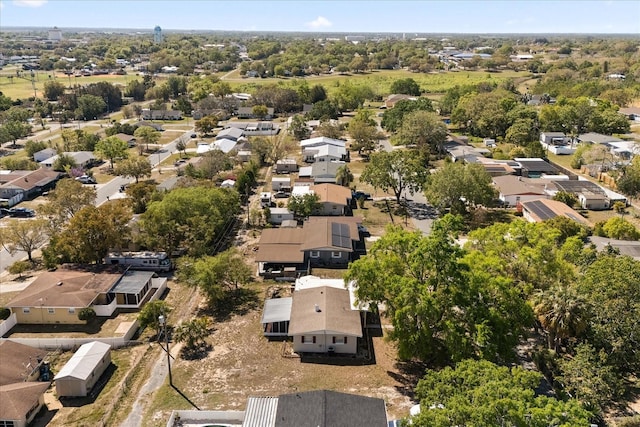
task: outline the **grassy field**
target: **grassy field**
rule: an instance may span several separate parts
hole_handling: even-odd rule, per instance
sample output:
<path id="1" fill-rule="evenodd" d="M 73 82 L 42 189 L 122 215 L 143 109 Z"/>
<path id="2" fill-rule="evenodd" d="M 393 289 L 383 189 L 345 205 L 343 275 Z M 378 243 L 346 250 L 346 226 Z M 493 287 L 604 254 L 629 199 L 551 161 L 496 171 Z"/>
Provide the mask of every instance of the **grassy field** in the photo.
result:
<path id="1" fill-rule="evenodd" d="M 37 97 L 43 97 L 43 90 L 45 82 L 52 79 L 58 80 L 67 86 L 82 85 L 105 81 L 115 84 L 126 86 L 130 81 L 140 79 L 140 76 L 132 75 L 102 75 L 81 77 L 69 76 L 51 71 L 37 71 L 34 75 L 35 93 Z M 31 78 L 28 72 L 23 73 L 24 78 L 17 78 L 14 70 L 6 69 L 0 72 L 0 92 L 13 99 L 22 99 L 34 96 L 34 90 Z"/>

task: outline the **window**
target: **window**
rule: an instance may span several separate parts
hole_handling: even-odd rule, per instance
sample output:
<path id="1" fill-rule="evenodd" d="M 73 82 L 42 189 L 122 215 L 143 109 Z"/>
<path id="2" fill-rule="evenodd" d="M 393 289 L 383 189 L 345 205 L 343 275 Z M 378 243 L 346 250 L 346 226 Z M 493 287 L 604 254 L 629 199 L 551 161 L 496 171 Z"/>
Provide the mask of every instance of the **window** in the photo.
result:
<path id="1" fill-rule="evenodd" d="M 75 308 L 68 308 L 68 313 L 70 314 L 74 314 L 75 312 Z"/>
<path id="2" fill-rule="evenodd" d="M 15 426 L 14 421 L 6 420 L 0 420 L 0 427 L 13 427 Z"/>
<path id="3" fill-rule="evenodd" d="M 53 308 L 48 308 L 48 313 L 51 314 L 55 314 L 55 309 Z"/>
<path id="4" fill-rule="evenodd" d="M 333 336 L 332 344 L 346 344 L 347 342 L 347 337 L 345 336 L 338 336 L 340 337 Z"/>
<path id="5" fill-rule="evenodd" d="M 26 307 L 22 309 L 23 311 L 23 313 L 28 314 L 30 313 L 30 308 L 26 308 Z"/>
<path id="6" fill-rule="evenodd" d="M 320 256 L 320 252 L 318 251 L 310 251 L 310 257 L 313 258 L 319 258 Z"/>
<path id="7" fill-rule="evenodd" d="M 314 336 L 302 336 L 301 338 L 301 342 L 305 344 L 314 343 L 316 343 L 316 337 Z"/>
<path id="8" fill-rule="evenodd" d="M 333 258 L 342 258 L 342 252 L 340 252 L 332 251 L 331 256 Z"/>

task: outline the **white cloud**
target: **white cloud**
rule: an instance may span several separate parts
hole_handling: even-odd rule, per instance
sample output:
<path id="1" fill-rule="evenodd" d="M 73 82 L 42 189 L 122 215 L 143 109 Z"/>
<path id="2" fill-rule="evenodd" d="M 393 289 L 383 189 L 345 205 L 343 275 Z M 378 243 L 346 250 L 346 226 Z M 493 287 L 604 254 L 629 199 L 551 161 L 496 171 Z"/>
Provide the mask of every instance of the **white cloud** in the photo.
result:
<path id="1" fill-rule="evenodd" d="M 3 9 L 4 8 L 4 4 L 1 0 L 0 2 L 0 9 Z"/>
<path id="2" fill-rule="evenodd" d="M 332 26 L 332 24 L 329 20 L 324 17 L 320 16 L 319 16 L 314 20 L 306 23 L 306 26 L 315 29 L 323 28 L 327 28 Z"/>
<path id="3" fill-rule="evenodd" d="M 17 6 L 24 7 L 28 7 L 35 8 L 40 7 L 47 3 L 48 0 L 13 0 L 13 4 Z"/>

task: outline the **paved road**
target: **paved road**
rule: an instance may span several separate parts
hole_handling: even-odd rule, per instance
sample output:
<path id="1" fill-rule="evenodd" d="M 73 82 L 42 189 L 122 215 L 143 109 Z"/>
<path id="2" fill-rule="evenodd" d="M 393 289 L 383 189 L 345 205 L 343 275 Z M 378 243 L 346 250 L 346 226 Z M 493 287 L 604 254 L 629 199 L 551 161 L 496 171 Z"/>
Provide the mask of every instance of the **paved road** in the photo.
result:
<path id="1" fill-rule="evenodd" d="M 412 195 L 405 191 L 402 197 L 407 203 L 409 214 L 413 223 L 416 228 L 426 235 L 430 234 L 433 222 L 437 217 L 437 212 L 428 202 L 422 192 L 419 192 Z M 395 148 L 390 143 L 388 139 L 380 140 L 380 148 L 389 152 Z M 380 127 L 378 131 L 383 131 Z"/>

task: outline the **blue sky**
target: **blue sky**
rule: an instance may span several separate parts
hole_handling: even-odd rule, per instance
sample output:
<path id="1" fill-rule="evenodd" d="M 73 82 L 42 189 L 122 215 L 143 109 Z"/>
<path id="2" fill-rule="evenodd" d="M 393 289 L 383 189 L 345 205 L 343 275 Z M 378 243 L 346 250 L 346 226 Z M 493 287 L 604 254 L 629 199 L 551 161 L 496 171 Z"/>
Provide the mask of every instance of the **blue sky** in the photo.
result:
<path id="1" fill-rule="evenodd" d="M 271 31 L 376 32 L 434 33 L 623 33 L 640 34 L 640 0 L 579 0 L 561 1 L 557 0 L 535 1 L 516 0 L 484 1 L 475 0 L 421 1 L 364 0 L 358 1 L 339 0 L 327 1 L 278 1 L 260 0 L 248 1 L 166 0 L 162 1 L 92 0 L 0 0 L 0 28 L 8 26 L 67 27 L 102 28 L 152 28 L 157 25 L 165 29 Z"/>

